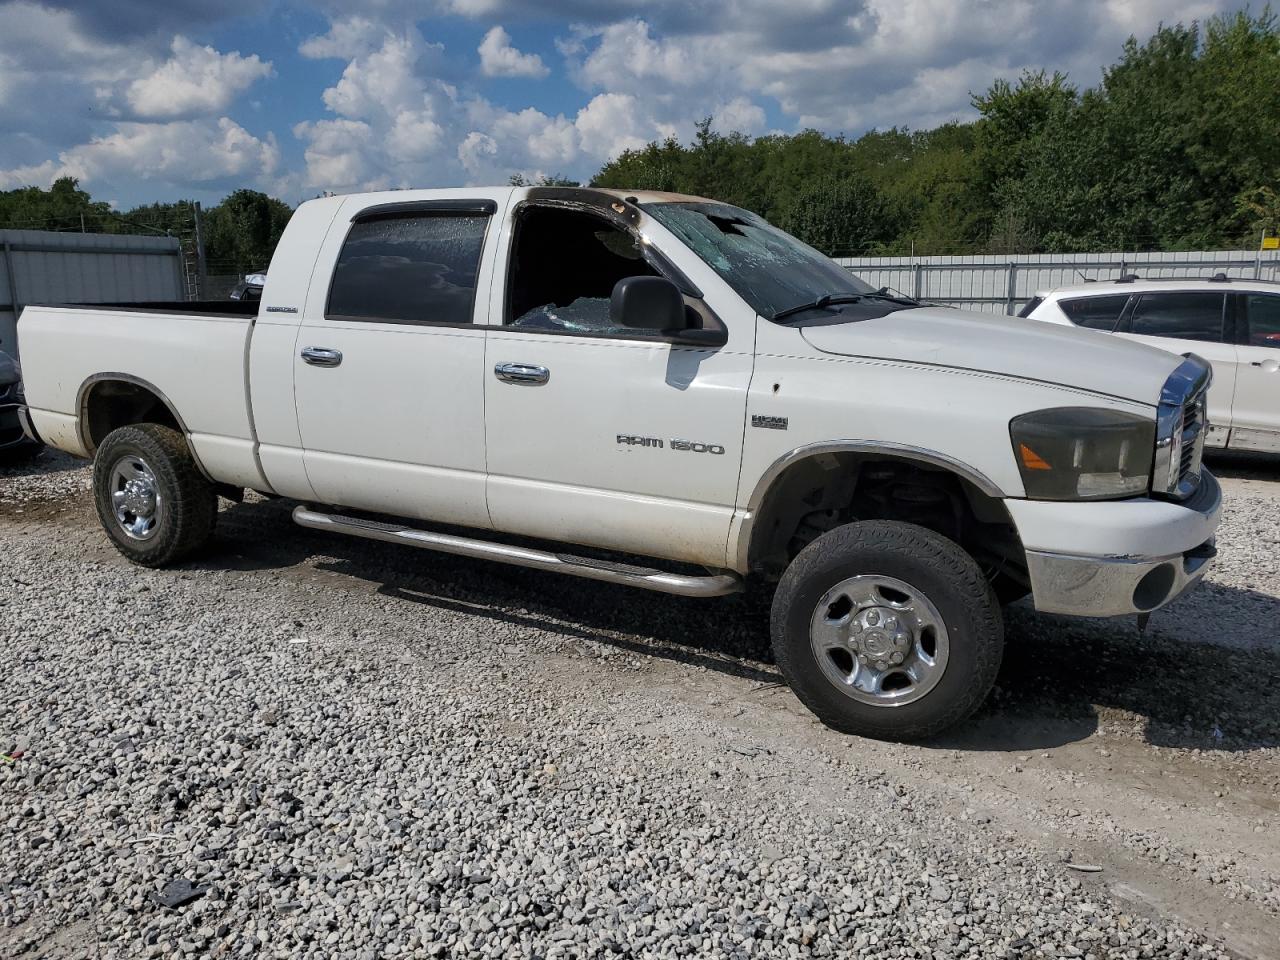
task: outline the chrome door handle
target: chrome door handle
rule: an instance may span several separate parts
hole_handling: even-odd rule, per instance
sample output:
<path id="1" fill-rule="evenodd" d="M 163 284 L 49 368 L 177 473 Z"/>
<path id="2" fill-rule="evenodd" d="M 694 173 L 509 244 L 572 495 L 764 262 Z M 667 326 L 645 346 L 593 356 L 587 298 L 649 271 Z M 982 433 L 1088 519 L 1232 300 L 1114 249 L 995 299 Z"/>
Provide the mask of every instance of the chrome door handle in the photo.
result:
<path id="1" fill-rule="evenodd" d="M 343 357 L 341 351 L 335 349 L 316 347 L 304 347 L 300 354 L 303 360 L 310 365 L 325 367 L 336 367 L 341 364 Z"/>
<path id="2" fill-rule="evenodd" d="M 494 371 L 496 377 L 503 382 L 530 385 L 545 384 L 549 379 L 549 371 L 546 367 L 519 363 L 500 363 L 495 366 Z"/>

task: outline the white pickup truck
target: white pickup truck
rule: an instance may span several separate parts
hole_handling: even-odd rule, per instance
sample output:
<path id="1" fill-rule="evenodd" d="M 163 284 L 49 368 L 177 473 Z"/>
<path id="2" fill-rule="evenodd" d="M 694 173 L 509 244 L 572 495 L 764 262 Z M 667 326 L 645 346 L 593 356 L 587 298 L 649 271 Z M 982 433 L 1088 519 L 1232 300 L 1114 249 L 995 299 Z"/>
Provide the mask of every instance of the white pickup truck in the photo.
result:
<path id="1" fill-rule="evenodd" d="M 1221 508 L 1220 486 L 1201 465 L 1207 364 L 1093 332 L 927 306 L 869 285 L 753 214 L 720 202 L 668 194 L 551 187 L 414 191 L 321 198 L 300 205 L 274 254 L 260 302 L 27 307 L 18 325 L 26 384 L 25 429 L 46 444 L 95 461 L 94 492 L 103 527 L 125 557 L 149 567 L 179 562 L 211 538 L 220 494 L 235 499 L 246 489 L 298 501 L 296 522 L 314 528 L 690 596 L 772 588 L 771 638 L 779 667 L 801 701 L 833 728 L 898 740 L 929 736 L 972 713 L 992 688 L 1004 646 L 1001 604 L 1029 593 L 1039 611 L 1101 617 L 1148 613 L 1178 597 L 1207 571 Z"/>

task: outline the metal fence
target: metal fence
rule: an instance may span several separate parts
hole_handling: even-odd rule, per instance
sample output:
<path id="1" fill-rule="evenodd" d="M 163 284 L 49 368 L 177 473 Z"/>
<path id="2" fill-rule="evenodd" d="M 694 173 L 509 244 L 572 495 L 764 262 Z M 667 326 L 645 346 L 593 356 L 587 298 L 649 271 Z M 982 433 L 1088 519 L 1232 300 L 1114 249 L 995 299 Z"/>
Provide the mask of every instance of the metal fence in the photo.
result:
<path id="1" fill-rule="evenodd" d="M 1199 251 L 1180 253 L 1124 253 L 902 257 L 836 258 L 838 262 L 875 287 L 888 287 L 935 303 L 987 312 L 1013 314 L 1035 293 L 1088 280 L 1105 280 L 1135 273 L 1144 278 L 1206 278 L 1220 272 L 1235 278 L 1280 281 L 1280 254 L 1276 251 Z"/>
<path id="2" fill-rule="evenodd" d="M 16 319 L 23 306 L 34 303 L 87 303 L 120 301 L 179 300 L 187 297 L 187 285 L 181 248 L 177 238 L 16 230 L 0 230 L 0 350 L 16 355 Z"/>

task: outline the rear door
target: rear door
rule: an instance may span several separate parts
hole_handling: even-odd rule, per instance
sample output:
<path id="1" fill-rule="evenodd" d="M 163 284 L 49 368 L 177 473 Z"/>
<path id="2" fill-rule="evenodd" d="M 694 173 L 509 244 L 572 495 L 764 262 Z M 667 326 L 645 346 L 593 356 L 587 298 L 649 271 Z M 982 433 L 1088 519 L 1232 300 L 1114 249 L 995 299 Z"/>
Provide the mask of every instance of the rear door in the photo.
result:
<path id="1" fill-rule="evenodd" d="M 1238 295 L 1241 318 L 1241 333 L 1237 347 L 1239 358 L 1237 383 L 1233 407 L 1233 430 L 1230 444 L 1232 448 L 1280 452 L 1280 294 L 1247 293 Z"/>
<path id="2" fill-rule="evenodd" d="M 1233 399 L 1236 391 L 1238 358 L 1234 337 L 1230 299 L 1224 291 L 1141 291 L 1134 298 L 1122 323 L 1122 336 L 1180 354 L 1195 353 L 1212 363 L 1214 375 L 1208 396 L 1208 415 L 1211 426 L 1206 442 L 1214 446 L 1225 446 L 1233 421 Z"/>
<path id="3" fill-rule="evenodd" d="M 295 345 L 295 395 L 306 475 L 322 503 L 478 527 L 489 527 L 484 485 L 483 373 L 485 330 L 475 313 L 487 311 L 488 298 L 476 294 L 489 284 L 491 224 L 510 191 L 479 191 L 447 200 L 406 201 L 367 207 L 368 201 L 354 198 L 341 208 L 325 241 Z"/>

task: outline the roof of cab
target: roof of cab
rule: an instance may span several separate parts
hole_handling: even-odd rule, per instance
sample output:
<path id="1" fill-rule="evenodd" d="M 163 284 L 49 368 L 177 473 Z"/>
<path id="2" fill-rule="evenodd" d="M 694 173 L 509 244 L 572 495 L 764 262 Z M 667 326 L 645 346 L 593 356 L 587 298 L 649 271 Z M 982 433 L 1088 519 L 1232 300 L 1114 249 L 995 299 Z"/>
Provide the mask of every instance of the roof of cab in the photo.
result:
<path id="1" fill-rule="evenodd" d="M 711 203 L 720 202 L 708 198 L 671 192 L 617 189 L 617 188 L 589 187 L 583 189 L 606 193 L 619 198 L 641 204 L 654 203 L 672 203 L 676 202 L 693 203 Z"/>

